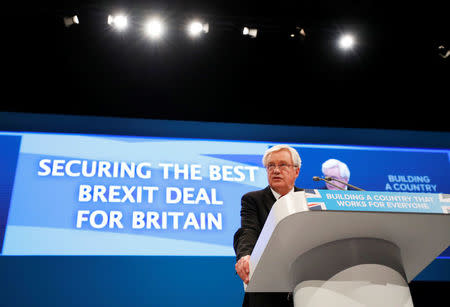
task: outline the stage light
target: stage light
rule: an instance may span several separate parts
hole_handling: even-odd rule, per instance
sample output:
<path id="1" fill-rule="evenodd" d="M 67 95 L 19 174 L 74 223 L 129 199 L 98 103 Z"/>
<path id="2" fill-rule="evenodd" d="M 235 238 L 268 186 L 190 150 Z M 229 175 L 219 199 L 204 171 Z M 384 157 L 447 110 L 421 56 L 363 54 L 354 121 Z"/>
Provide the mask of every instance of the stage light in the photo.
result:
<path id="1" fill-rule="evenodd" d="M 447 49 L 444 45 L 440 45 L 438 48 L 439 52 L 439 56 L 441 56 L 443 58 L 448 58 L 450 55 L 450 49 Z"/>
<path id="2" fill-rule="evenodd" d="M 296 29 L 298 32 L 300 36 L 301 37 L 305 38 L 306 37 L 306 33 L 304 29 L 299 27 L 296 27 Z"/>
<path id="3" fill-rule="evenodd" d="M 161 37 L 164 31 L 164 27 L 160 19 L 156 18 L 152 18 L 147 21 L 144 28 L 145 32 L 149 37 L 153 39 L 157 39 Z"/>
<path id="4" fill-rule="evenodd" d="M 257 29 L 252 28 L 244 27 L 243 31 L 243 35 L 248 35 L 253 38 L 255 38 L 257 35 Z"/>
<path id="5" fill-rule="evenodd" d="M 342 49 L 347 50 L 353 48 L 355 41 L 353 36 L 349 34 L 345 34 L 344 36 L 343 34 L 339 40 L 339 47 Z"/>
<path id="6" fill-rule="evenodd" d="M 109 15 L 108 18 L 108 24 L 118 30 L 121 31 L 126 29 L 128 25 L 128 21 L 126 16 L 124 15 L 118 15 L 112 16 L 114 15 Z"/>
<path id="7" fill-rule="evenodd" d="M 292 31 L 290 35 L 291 38 L 298 38 L 303 41 L 306 36 L 305 30 L 302 28 L 296 25 L 295 30 Z"/>
<path id="8" fill-rule="evenodd" d="M 189 24 L 188 29 L 188 31 L 189 35 L 195 37 L 195 36 L 199 36 L 202 32 L 204 33 L 208 33 L 209 31 L 209 25 L 208 23 L 202 24 L 201 22 L 197 21 L 193 21 Z"/>
<path id="9" fill-rule="evenodd" d="M 79 20 L 77 15 L 75 15 L 71 17 L 64 17 L 64 23 L 66 27 L 68 27 L 74 24 L 79 24 Z"/>

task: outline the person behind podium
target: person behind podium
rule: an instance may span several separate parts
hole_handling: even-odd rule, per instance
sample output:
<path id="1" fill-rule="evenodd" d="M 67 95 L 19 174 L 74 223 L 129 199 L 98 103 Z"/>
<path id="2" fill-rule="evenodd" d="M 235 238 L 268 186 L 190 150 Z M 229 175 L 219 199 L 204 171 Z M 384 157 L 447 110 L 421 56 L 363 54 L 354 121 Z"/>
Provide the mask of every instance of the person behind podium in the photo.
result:
<path id="1" fill-rule="evenodd" d="M 329 177 L 333 179 L 337 179 L 343 182 L 348 183 L 350 178 L 350 172 L 348 166 L 344 163 L 336 159 L 329 159 L 322 164 L 322 172 L 325 177 Z M 331 190 L 347 190 L 348 186 L 340 182 L 335 180 L 331 180 L 331 182 L 334 186 L 326 182 L 326 189 Z"/>
<path id="2" fill-rule="evenodd" d="M 304 191 L 294 186 L 299 173 L 301 165 L 301 160 L 297 151 L 292 147 L 285 145 L 276 145 L 265 152 L 263 158 L 263 164 L 267 171 L 267 176 L 269 185 L 264 189 L 250 192 L 244 195 L 241 200 L 241 226 L 234 235 L 234 240 L 233 245 L 235 250 L 237 263 L 235 265 L 236 272 L 246 285 L 249 281 L 249 263 L 251 254 L 270 211 L 273 205 L 279 198 L 295 191 Z M 243 305 L 251 307 L 256 306 L 260 307 L 263 306 L 272 307 L 293 306 L 292 296 L 288 293 L 245 293 Z"/>

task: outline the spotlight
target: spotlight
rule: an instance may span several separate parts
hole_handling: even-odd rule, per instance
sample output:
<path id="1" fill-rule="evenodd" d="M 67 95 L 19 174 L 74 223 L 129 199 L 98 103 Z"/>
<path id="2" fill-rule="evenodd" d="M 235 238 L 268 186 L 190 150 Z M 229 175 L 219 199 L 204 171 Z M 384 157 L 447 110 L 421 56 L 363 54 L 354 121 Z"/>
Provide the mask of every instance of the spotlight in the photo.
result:
<path id="1" fill-rule="evenodd" d="M 164 31 L 164 28 L 162 22 L 157 18 L 152 18 L 147 21 L 144 28 L 145 32 L 149 37 L 153 39 L 157 39 L 161 37 Z"/>
<path id="2" fill-rule="evenodd" d="M 450 55 L 450 49 L 447 49 L 444 45 L 440 45 L 438 48 L 439 52 L 439 56 L 441 56 L 443 58 L 448 58 Z"/>
<path id="3" fill-rule="evenodd" d="M 243 31 L 243 35 L 248 35 L 253 38 L 255 38 L 257 35 L 257 29 L 252 28 L 244 27 Z"/>
<path id="4" fill-rule="evenodd" d="M 75 15 L 71 17 L 64 17 L 64 23 L 66 27 L 69 27 L 74 24 L 79 24 L 79 20 L 77 15 Z"/>
<path id="5" fill-rule="evenodd" d="M 306 34 L 303 28 L 296 27 L 297 30 L 298 28 L 299 34 L 303 37 L 307 36 L 306 35 Z"/>
<path id="6" fill-rule="evenodd" d="M 197 21 L 193 21 L 189 24 L 188 29 L 188 31 L 189 35 L 194 37 L 199 36 L 202 32 L 204 33 L 208 33 L 209 31 L 209 25 L 208 23 L 202 24 L 201 22 Z"/>
<path id="7" fill-rule="evenodd" d="M 339 40 L 339 47 L 342 49 L 347 50 L 353 48 L 355 41 L 353 36 L 349 34 L 345 34 L 344 36 L 343 34 Z"/>
<path id="8" fill-rule="evenodd" d="M 127 28 L 128 24 L 127 16 L 123 15 L 118 15 L 112 16 L 114 15 L 109 15 L 108 18 L 108 24 L 118 30 L 121 31 L 125 30 Z"/>
<path id="9" fill-rule="evenodd" d="M 297 38 L 303 41 L 305 39 L 306 35 L 305 30 L 302 28 L 298 26 L 296 26 L 294 31 L 291 32 L 290 37 L 293 38 Z"/>

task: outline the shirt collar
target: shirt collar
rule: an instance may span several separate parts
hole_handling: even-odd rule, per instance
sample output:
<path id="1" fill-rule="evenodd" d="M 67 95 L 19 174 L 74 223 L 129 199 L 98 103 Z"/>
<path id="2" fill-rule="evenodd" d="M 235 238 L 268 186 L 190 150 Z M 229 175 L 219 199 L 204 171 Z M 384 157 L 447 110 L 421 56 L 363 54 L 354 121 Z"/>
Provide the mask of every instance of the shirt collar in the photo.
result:
<path id="1" fill-rule="evenodd" d="M 270 187 L 271 190 L 273 194 L 277 201 L 281 196 L 282 195 L 278 193 Z M 292 188 L 286 195 L 293 192 L 294 190 L 294 188 Z"/>

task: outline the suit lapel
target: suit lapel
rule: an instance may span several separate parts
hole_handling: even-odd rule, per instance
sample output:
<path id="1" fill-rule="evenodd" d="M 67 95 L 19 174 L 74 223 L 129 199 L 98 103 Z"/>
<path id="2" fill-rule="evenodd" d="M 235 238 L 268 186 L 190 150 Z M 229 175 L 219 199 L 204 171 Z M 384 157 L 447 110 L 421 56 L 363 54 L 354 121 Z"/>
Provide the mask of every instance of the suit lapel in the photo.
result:
<path id="1" fill-rule="evenodd" d="M 266 207 L 268 213 L 271 209 L 273 205 L 276 201 L 276 199 L 272 192 L 269 185 L 264 190 L 264 203 Z"/>

